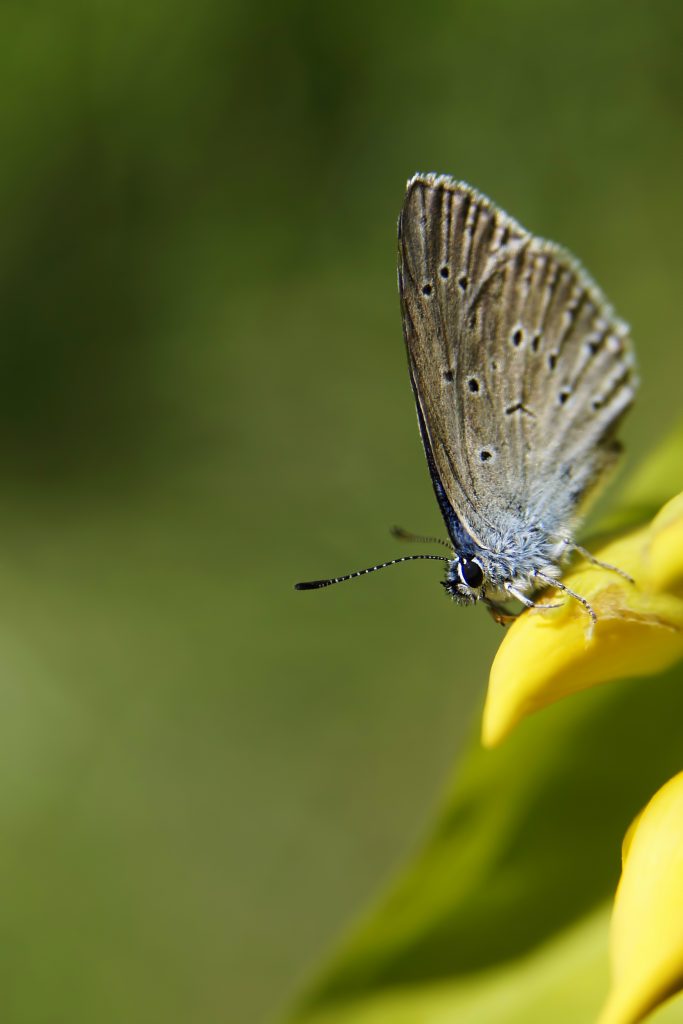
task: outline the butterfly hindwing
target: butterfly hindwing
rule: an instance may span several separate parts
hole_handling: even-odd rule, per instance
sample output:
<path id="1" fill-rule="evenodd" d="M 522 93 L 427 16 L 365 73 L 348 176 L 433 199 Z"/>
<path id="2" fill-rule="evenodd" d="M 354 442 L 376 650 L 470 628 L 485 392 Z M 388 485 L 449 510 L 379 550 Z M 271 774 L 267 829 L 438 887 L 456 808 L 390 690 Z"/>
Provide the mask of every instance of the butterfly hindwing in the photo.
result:
<path id="1" fill-rule="evenodd" d="M 581 501 L 618 453 L 613 431 L 635 395 L 634 361 L 626 327 L 614 315 L 603 296 L 574 259 L 557 246 L 534 237 L 472 188 L 444 177 L 417 175 L 409 183 L 399 223 L 399 283 L 410 369 L 427 455 L 451 507 L 468 532 L 476 539 L 525 519 L 530 506 L 554 527 L 569 521 Z"/>

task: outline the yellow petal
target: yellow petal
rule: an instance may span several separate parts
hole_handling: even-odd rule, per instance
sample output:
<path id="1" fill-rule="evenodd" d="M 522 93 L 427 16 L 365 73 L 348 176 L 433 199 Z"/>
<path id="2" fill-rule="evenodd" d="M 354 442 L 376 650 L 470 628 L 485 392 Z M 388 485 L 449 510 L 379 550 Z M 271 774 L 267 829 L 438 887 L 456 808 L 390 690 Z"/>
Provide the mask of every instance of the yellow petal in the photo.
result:
<path id="1" fill-rule="evenodd" d="M 651 525 L 651 541 L 645 553 L 645 567 L 650 588 L 662 591 L 667 590 L 674 593 L 683 593 L 683 493 L 667 503 L 656 516 Z"/>
<path id="2" fill-rule="evenodd" d="M 591 635 L 589 618 L 580 603 L 570 597 L 556 610 L 532 610 L 521 615 L 508 630 L 492 664 L 481 737 L 485 746 L 496 746 L 524 716 L 574 692 L 614 679 L 658 673 L 683 656 L 683 495 L 666 504 L 650 526 L 634 531 L 595 552 L 597 558 L 620 567 L 636 579 L 636 586 L 613 572 L 584 562 L 563 578 L 565 583 L 588 600 L 599 618 Z M 549 603 L 558 599 L 556 592 L 543 599 Z"/>
<path id="3" fill-rule="evenodd" d="M 634 1024 L 671 995 L 683 988 L 683 773 L 679 773 L 659 790 L 627 833 L 623 871 L 616 895 L 611 930 L 612 990 L 597 1024 Z"/>

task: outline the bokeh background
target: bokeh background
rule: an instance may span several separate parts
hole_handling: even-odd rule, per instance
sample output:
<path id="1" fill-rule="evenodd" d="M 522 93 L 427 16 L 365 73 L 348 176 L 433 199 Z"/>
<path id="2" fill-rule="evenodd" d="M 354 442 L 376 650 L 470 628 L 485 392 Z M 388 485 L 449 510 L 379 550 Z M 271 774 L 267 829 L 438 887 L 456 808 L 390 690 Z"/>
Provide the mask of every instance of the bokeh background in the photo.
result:
<path id="1" fill-rule="evenodd" d="M 294 593 L 293 581 L 345 572 L 404 552 L 387 530 L 395 522 L 417 531 L 441 530 L 417 432 L 404 355 L 395 278 L 395 226 L 406 178 L 416 170 L 446 171 L 473 183 L 537 233 L 561 241 L 578 255 L 632 326 L 642 370 L 642 394 L 624 429 L 632 463 L 642 458 L 680 412 L 683 339 L 683 6 L 670 2 L 459 2 L 363 4 L 179 2 L 9 3 L 0 5 L 0 773 L 0 1013 L 4 1022 L 262 1022 L 275 1019 L 331 945 L 416 846 L 479 710 L 499 630 L 482 611 L 452 608 L 437 585 L 439 570 L 419 562 L 318 594 Z"/>

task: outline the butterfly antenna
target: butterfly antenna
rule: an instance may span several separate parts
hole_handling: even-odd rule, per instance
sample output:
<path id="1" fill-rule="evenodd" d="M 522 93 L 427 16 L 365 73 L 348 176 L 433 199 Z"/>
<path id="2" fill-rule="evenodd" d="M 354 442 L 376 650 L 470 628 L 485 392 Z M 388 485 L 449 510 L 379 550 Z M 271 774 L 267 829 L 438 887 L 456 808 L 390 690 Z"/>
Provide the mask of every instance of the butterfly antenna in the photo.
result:
<path id="1" fill-rule="evenodd" d="M 452 550 L 451 545 L 442 538 L 426 536 L 416 534 L 397 526 L 392 526 L 390 533 L 397 539 L 410 542 L 420 542 L 440 544 L 450 550 Z"/>
<path id="2" fill-rule="evenodd" d="M 358 577 L 397 564 L 413 560 L 438 560 L 446 562 L 451 560 L 441 555 L 423 554 L 405 556 L 398 558 L 367 568 L 359 570 L 341 577 L 305 582 L 296 583 L 293 587 L 297 590 L 307 590 L 323 588 L 338 583 Z"/>

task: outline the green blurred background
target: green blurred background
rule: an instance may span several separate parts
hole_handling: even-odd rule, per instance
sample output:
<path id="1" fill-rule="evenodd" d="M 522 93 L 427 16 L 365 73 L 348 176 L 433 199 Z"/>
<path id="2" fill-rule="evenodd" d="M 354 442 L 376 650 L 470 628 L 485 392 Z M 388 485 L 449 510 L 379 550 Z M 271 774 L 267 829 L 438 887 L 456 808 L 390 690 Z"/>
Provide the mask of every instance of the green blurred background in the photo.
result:
<path id="1" fill-rule="evenodd" d="M 677 2 L 364 4 L 166 2 L 6 2 L 0 6 L 0 314 L 3 326 L 0 383 L 0 1014 L 5 1022 L 223 1022 L 257 1024 L 276 1016 L 340 933 L 416 846 L 480 705 L 499 630 L 482 612 L 451 607 L 436 584 L 440 571 L 419 563 L 319 594 L 296 594 L 293 580 L 348 571 L 404 552 L 387 532 L 394 521 L 417 531 L 442 530 L 422 456 L 406 369 L 395 280 L 395 224 L 406 178 L 416 170 L 448 172 L 476 184 L 531 229 L 574 250 L 632 325 L 644 378 L 640 400 L 624 431 L 633 461 L 643 457 L 680 412 L 683 365 L 683 60 L 683 7 Z"/>

